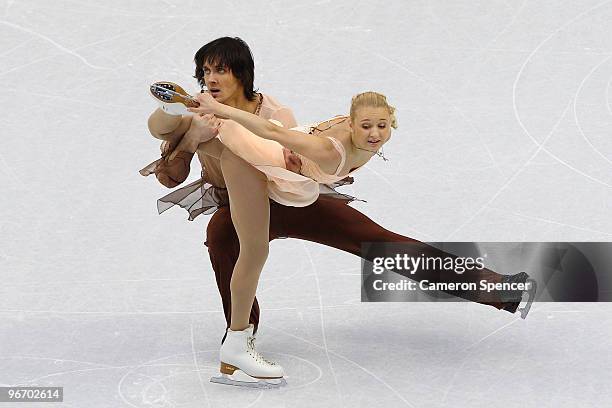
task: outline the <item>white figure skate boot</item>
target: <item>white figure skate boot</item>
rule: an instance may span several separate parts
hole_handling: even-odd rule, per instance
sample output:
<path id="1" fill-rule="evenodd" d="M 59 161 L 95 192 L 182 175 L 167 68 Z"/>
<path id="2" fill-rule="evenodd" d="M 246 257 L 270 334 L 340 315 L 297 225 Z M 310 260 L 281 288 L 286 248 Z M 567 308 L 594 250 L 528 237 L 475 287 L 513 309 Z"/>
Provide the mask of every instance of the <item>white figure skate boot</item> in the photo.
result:
<path id="1" fill-rule="evenodd" d="M 286 384 L 282 367 L 265 359 L 255 350 L 253 330 L 253 325 L 250 323 L 249 327 L 241 331 L 233 331 L 228 329 L 226 338 L 220 350 L 220 368 L 221 376 L 211 378 L 211 382 L 232 385 L 260 388 L 266 388 L 277 387 Z"/>
<path id="2" fill-rule="evenodd" d="M 199 103 L 181 87 L 174 83 L 166 81 L 153 83 L 150 87 L 150 92 L 153 97 L 159 104 L 161 109 L 165 112 L 171 115 L 191 115 L 191 112 L 187 111 L 187 107 L 198 107 Z"/>

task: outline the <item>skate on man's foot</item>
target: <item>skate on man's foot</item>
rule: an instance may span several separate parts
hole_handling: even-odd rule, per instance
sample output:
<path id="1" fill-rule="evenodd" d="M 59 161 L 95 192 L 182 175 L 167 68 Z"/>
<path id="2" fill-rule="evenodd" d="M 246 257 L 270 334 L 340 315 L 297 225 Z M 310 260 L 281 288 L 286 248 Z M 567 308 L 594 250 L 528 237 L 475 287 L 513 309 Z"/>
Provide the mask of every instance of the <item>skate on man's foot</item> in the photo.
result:
<path id="1" fill-rule="evenodd" d="M 267 388 L 278 387 L 286 384 L 284 377 L 284 372 L 281 366 L 267 360 L 256 351 L 254 342 L 255 338 L 253 334 L 253 325 L 251 324 L 246 329 L 239 331 L 228 330 L 226 338 L 220 349 L 220 376 L 211 378 L 211 382 L 232 385 L 259 388 Z"/>
<path id="2" fill-rule="evenodd" d="M 506 290 L 501 293 L 501 299 L 505 304 L 503 308 L 511 313 L 515 313 L 518 309 L 522 319 L 526 319 L 536 295 L 537 289 L 537 282 L 525 272 L 521 272 L 514 275 L 505 275 L 502 279 L 502 284 L 512 284 L 510 283 L 524 284 L 526 288 L 525 290 Z"/>
<path id="3" fill-rule="evenodd" d="M 171 115 L 189 115 L 192 113 L 186 110 L 189 107 L 198 107 L 199 103 L 181 87 L 173 82 L 163 81 L 154 83 L 150 87 L 151 95 L 157 100 L 162 110 Z"/>

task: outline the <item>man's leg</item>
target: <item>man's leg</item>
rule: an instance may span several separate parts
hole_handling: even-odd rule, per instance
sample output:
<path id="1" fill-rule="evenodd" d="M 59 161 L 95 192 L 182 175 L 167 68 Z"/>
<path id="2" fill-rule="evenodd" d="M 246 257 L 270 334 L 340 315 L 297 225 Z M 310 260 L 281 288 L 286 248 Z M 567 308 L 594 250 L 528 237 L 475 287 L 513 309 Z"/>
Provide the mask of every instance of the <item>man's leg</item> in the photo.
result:
<path id="1" fill-rule="evenodd" d="M 419 241 L 397 234 L 385 229 L 358 211 L 339 200 L 321 196 L 315 203 L 306 207 L 290 207 L 271 202 L 270 211 L 270 240 L 283 236 L 307 240 L 333 247 L 361 257 L 361 242 L 394 242 L 413 243 L 416 251 Z M 239 244 L 227 207 L 223 207 L 215 213 L 208 224 L 207 233 L 207 246 L 221 295 L 228 327 L 231 320 L 231 306 L 229 286 L 234 266 L 239 252 Z M 421 274 L 420 279 L 426 278 L 431 281 L 478 281 L 485 278 L 492 283 L 501 282 L 502 275 L 486 269 L 481 271 L 467 271 L 462 275 L 458 275 L 451 271 L 430 271 L 427 275 Z M 256 297 L 250 315 L 250 322 L 257 328 L 260 315 L 260 310 Z M 425 256 L 440 256 L 446 253 L 424 244 L 420 249 L 426 250 Z M 478 302 L 500 309 L 504 307 L 503 302 L 487 301 Z M 417 257 L 423 252 L 412 254 Z M 415 276 L 407 276 L 414 280 Z"/>
<path id="2" fill-rule="evenodd" d="M 405 253 L 412 257 L 418 257 L 422 254 L 426 257 L 457 257 L 411 238 L 400 235 L 385 229 L 360 212 L 340 201 L 329 197 L 321 196 L 316 202 L 309 206 L 300 208 L 275 205 L 277 209 L 277 216 L 281 216 L 284 222 L 285 232 L 288 237 L 308 240 L 339 249 L 370 260 L 377 256 L 389 256 L 383 253 L 374 253 L 362 254 L 361 245 L 365 242 L 392 242 L 412 244 L 405 246 Z M 502 275 L 487 269 L 466 271 L 462 274 L 458 274 L 451 270 L 441 268 L 432 270 L 421 271 L 413 276 L 408 272 L 405 276 L 411 279 L 419 281 L 426 279 L 431 282 L 473 282 L 477 284 L 480 280 L 484 279 L 491 283 L 498 283 L 502 281 Z M 501 309 L 505 305 L 498 299 L 491 299 L 491 295 L 485 300 L 481 293 L 453 291 L 448 293 L 465 299 L 492 306 Z"/>

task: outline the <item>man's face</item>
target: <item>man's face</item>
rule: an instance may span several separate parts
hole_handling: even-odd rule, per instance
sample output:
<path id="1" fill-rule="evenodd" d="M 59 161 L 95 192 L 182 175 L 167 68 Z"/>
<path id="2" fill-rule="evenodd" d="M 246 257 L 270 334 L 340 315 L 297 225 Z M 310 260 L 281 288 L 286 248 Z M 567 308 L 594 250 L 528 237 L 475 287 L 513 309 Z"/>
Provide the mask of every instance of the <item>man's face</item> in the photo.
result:
<path id="1" fill-rule="evenodd" d="M 229 69 L 228 67 L 214 63 L 206 62 L 203 67 L 204 73 L 204 81 L 210 93 L 218 102 L 226 104 L 227 102 L 235 99 L 244 93 L 242 85 Z"/>

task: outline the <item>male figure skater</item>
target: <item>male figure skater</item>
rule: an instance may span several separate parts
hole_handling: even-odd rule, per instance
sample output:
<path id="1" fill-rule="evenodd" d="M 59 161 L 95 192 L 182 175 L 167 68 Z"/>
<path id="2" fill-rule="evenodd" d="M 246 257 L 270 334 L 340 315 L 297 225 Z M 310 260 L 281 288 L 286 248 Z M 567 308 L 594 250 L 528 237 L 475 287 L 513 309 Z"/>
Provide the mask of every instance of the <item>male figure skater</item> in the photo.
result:
<path id="1" fill-rule="evenodd" d="M 365 242 L 398 242 L 414 244 L 406 246 L 406 254 L 415 257 L 457 257 L 413 239 L 388 231 L 355 209 L 347 205 L 347 201 L 322 194 L 315 203 L 306 207 L 295 207 L 283 206 L 271 200 L 269 240 L 281 237 L 298 238 L 330 246 L 370 260 L 377 254 L 361 254 L 361 244 Z M 248 46 L 241 39 L 224 37 L 207 44 L 196 53 L 196 77 L 202 85 L 206 85 L 213 96 L 220 102 L 257 114 L 263 95 L 257 102 L 252 81 L 254 75 L 253 60 Z M 188 173 L 190 160 L 196 150 L 200 139 L 205 140 L 212 130 L 203 119 L 190 116 L 171 116 L 161 110 L 156 110 L 149 119 L 149 129 L 153 135 L 170 143 L 165 146 L 163 155 L 175 159 L 158 161 L 155 173 L 164 185 L 173 186 L 183 181 Z M 239 241 L 232 222 L 226 195 L 220 194 L 221 205 L 208 222 L 206 242 L 221 298 L 228 328 L 231 320 L 231 297 L 230 284 L 233 270 L 239 254 Z M 501 275 L 486 269 L 467 271 L 460 275 L 444 269 L 437 269 L 406 277 L 416 280 L 426 279 L 432 282 L 478 282 L 484 278 L 490 283 L 513 282 L 525 282 L 528 277 L 524 272 L 514 275 Z M 448 291 L 453 295 L 515 313 L 521 300 L 522 292 L 505 293 L 494 301 L 490 297 L 483 301 L 478 293 L 470 292 Z M 217 191 L 223 190 L 223 176 L 215 159 L 197 152 L 205 170 L 205 180 L 218 187 Z M 277 119 L 286 127 L 296 126 L 292 111 L 278 103 L 275 113 L 269 114 L 268 118 Z M 260 309 L 256 298 L 251 309 L 250 321 L 256 330 L 259 323 Z M 299 159 L 287 152 L 286 159 L 288 168 L 299 168 Z M 216 62 L 215 67 L 211 66 L 205 62 Z"/>

